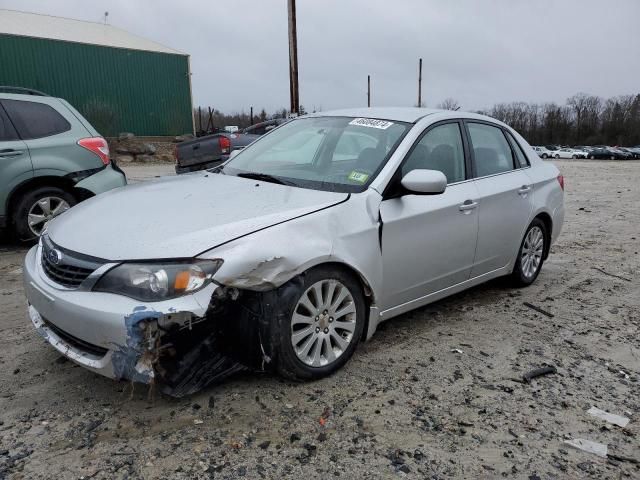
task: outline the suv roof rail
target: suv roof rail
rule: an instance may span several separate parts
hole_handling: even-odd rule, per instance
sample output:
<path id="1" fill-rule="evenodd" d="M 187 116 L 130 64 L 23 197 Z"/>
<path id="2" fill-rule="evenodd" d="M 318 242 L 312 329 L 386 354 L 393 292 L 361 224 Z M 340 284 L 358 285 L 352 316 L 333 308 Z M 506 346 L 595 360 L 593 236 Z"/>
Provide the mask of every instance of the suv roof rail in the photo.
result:
<path id="1" fill-rule="evenodd" d="M 44 96 L 50 96 L 43 92 L 34 89 L 21 87 L 9 86 L 0 86 L 0 93 L 23 94 L 27 95 Z"/>

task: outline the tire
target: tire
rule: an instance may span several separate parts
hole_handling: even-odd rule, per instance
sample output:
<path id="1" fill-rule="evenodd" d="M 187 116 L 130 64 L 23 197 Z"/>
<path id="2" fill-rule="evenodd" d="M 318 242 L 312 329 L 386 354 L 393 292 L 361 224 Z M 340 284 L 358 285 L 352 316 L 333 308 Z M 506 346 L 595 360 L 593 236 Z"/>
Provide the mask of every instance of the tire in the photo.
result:
<path id="1" fill-rule="evenodd" d="M 572 159 L 577 159 L 578 157 L 576 155 L 572 155 Z"/>
<path id="2" fill-rule="evenodd" d="M 595 160 L 595 156 L 594 155 L 590 155 L 588 158 L 593 160 L 594 158 Z"/>
<path id="3" fill-rule="evenodd" d="M 560 157 L 559 154 L 556 154 L 555 157 L 557 159 L 561 158 Z"/>
<path id="4" fill-rule="evenodd" d="M 56 187 L 40 187 L 23 194 L 18 200 L 12 213 L 12 220 L 15 232 L 18 238 L 22 241 L 28 242 L 37 239 L 46 221 L 63 212 L 77 203 L 75 197 L 66 191 Z M 41 222 L 30 224 L 30 213 L 35 216 L 40 216 L 44 218 Z M 38 202 L 49 200 L 48 207 L 42 207 L 47 204 L 38 205 Z"/>
<path id="5" fill-rule="evenodd" d="M 616 158 L 616 157 L 612 155 L 611 157 L 610 155 L 610 160 L 615 160 Z"/>
<path id="6" fill-rule="evenodd" d="M 276 370 L 279 374 L 287 378 L 299 381 L 317 379 L 328 376 L 343 366 L 352 355 L 361 339 L 364 330 L 366 305 L 359 281 L 352 275 L 340 269 L 328 267 L 317 267 L 305 273 L 299 291 L 291 299 L 285 309 L 286 314 L 281 316 L 282 320 L 276 324 L 275 341 Z M 347 298 L 334 310 L 329 306 L 324 314 L 323 310 L 310 311 L 303 303 L 322 308 L 321 302 L 314 302 L 316 287 L 321 285 L 321 295 L 329 295 L 329 285 L 335 285 L 332 298 L 335 303 L 343 292 L 347 291 Z M 350 306 L 355 307 L 355 312 L 333 318 L 330 312 L 350 311 Z M 350 338 L 342 350 L 337 340 L 338 336 L 343 340 Z M 320 349 L 317 357 L 319 365 L 310 364 L 302 360 L 312 361 L 316 360 L 315 349 Z M 331 357 L 327 345 L 331 346 L 331 351 L 336 358 L 330 361 L 327 357 Z M 335 328 L 338 323 L 348 329 Z M 297 321 L 293 322 L 295 312 Z M 304 332 L 309 331 L 308 337 Z"/>
<path id="7" fill-rule="evenodd" d="M 511 281 L 515 287 L 525 287 L 530 285 L 535 281 L 543 266 L 545 253 L 548 248 L 549 236 L 546 226 L 539 218 L 535 218 L 528 227 L 522 240 L 511 276 Z M 531 240 L 535 241 L 534 247 L 538 246 L 537 235 L 536 231 L 540 233 L 542 242 L 539 248 L 535 248 L 534 258 L 526 256 L 525 252 L 526 246 Z M 528 258 L 535 263 L 530 265 L 523 259 Z M 533 271 L 529 268 L 533 266 Z"/>
<path id="8" fill-rule="evenodd" d="M 548 156 L 545 152 L 543 155 L 542 153 L 542 158 L 545 159 L 549 158 L 548 157 Z"/>

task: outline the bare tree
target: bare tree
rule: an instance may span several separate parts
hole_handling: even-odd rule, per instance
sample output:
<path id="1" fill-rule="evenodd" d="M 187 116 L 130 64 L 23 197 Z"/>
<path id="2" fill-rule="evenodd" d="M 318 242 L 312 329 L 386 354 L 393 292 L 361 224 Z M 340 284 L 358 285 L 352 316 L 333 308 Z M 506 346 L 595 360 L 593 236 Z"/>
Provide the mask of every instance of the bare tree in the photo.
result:
<path id="1" fill-rule="evenodd" d="M 444 100 L 444 101 L 437 105 L 437 108 L 445 110 L 454 110 L 454 111 L 458 110 L 462 107 L 461 106 L 458 101 L 453 98 L 449 97 Z"/>

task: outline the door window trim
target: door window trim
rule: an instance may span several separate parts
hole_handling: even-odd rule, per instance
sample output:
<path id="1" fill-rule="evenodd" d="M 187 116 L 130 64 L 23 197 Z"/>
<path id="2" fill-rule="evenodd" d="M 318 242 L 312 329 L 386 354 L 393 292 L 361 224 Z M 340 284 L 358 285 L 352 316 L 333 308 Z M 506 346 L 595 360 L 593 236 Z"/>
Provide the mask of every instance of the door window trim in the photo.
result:
<path id="1" fill-rule="evenodd" d="M 21 139 L 16 128 L 1 102 L 0 103 L 0 120 L 3 120 L 4 125 L 8 126 L 11 130 L 14 138 L 10 139 L 4 139 L 0 138 L 0 142 L 21 141 Z"/>
<path id="2" fill-rule="evenodd" d="M 530 161 L 520 146 L 520 148 L 527 162 L 527 167 L 516 166 L 517 159 L 515 149 L 509 137 L 513 134 L 508 135 L 509 131 L 503 126 L 486 120 L 466 119 L 462 119 L 462 120 L 469 145 L 469 152 L 472 163 L 473 173 L 473 180 L 494 177 L 500 175 L 508 174 L 517 171 L 526 169 L 531 167 Z M 503 134 L 511 150 L 512 156 L 513 169 L 484 176 L 477 176 L 476 161 L 474 152 L 472 147 L 472 143 L 468 127 L 468 123 L 475 123 L 482 124 L 499 129 Z"/>
<path id="3" fill-rule="evenodd" d="M 470 144 L 466 135 L 462 117 L 442 120 L 429 125 L 423 130 L 414 142 L 397 167 L 394 173 L 384 189 L 382 194 L 383 200 L 394 198 L 401 196 L 398 186 L 400 184 L 402 168 L 408 160 L 415 149 L 425 136 L 433 129 L 443 125 L 452 124 L 458 124 L 460 135 L 463 147 L 465 174 L 465 179 L 457 182 L 448 183 L 447 188 L 451 186 L 456 185 L 470 181 L 474 179 L 474 175 L 471 170 L 472 166 L 470 155 Z"/>

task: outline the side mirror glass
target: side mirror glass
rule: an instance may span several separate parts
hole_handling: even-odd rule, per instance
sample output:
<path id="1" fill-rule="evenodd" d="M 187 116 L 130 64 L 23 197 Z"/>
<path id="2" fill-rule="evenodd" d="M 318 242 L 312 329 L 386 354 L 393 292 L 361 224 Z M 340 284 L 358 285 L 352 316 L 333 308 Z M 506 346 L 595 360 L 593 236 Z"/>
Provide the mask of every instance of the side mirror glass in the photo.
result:
<path id="1" fill-rule="evenodd" d="M 440 171 L 423 169 L 414 169 L 404 175 L 401 181 L 402 186 L 411 193 L 420 194 L 440 194 L 445 191 L 447 184 L 446 176 Z"/>

